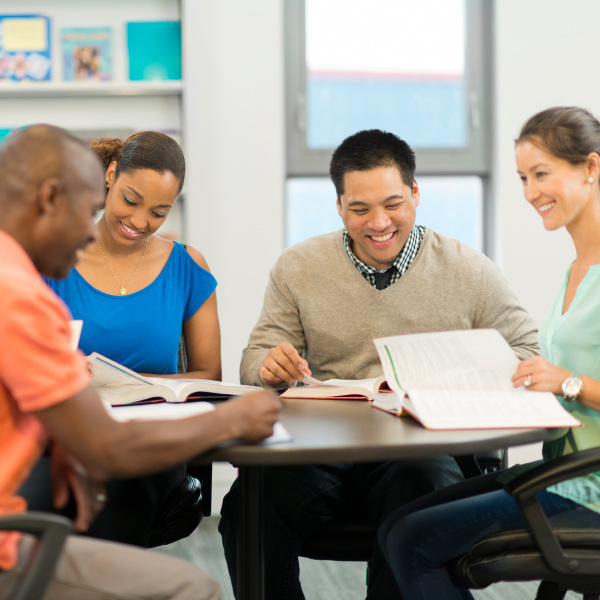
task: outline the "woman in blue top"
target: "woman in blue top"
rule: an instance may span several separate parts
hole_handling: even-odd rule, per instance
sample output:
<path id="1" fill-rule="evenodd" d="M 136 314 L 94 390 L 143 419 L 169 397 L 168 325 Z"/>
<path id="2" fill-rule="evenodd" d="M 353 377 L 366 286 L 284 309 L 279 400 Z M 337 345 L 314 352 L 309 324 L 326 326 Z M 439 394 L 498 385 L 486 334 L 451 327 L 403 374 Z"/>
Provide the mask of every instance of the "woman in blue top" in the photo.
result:
<path id="1" fill-rule="evenodd" d="M 567 273 L 558 295 L 540 329 L 539 338 L 541 356 L 521 361 L 512 379 L 514 387 L 524 386 L 533 391 L 551 391 L 585 425 L 571 430 L 544 446 L 544 459 L 551 458 L 600 445 L 600 192 L 600 123 L 587 111 L 574 107 L 555 107 L 537 114 L 525 123 L 516 142 L 516 163 L 526 199 L 539 215 L 545 228 L 552 231 L 565 227 L 574 242 L 576 256 Z M 501 486 L 511 475 L 510 469 L 500 476 L 493 474 L 470 480 L 429 495 L 399 510 L 388 518 L 379 532 L 379 542 L 396 578 L 403 598 L 413 600 L 437 598 L 473 598 L 469 591 L 454 586 L 444 565 L 466 553 L 475 542 L 490 533 L 527 526 L 515 501 Z M 600 474 L 593 473 L 558 484 L 539 494 L 538 499 L 552 525 L 600 526 Z"/>
<path id="2" fill-rule="evenodd" d="M 182 189 L 185 172 L 184 156 L 178 144 L 170 136 L 146 130 L 132 135 L 123 141 L 106 137 L 92 142 L 91 146 L 106 166 L 106 199 L 104 212 L 98 224 L 98 240 L 85 250 L 68 279 L 47 282 L 68 306 L 74 318 L 84 320 L 79 347 L 86 354 L 96 351 L 140 373 L 165 377 L 187 377 L 219 380 L 221 376 L 220 334 L 215 293 L 216 283 L 203 256 L 195 249 L 161 238 L 156 232 L 165 220 Z M 94 523 L 89 533 L 97 537 L 146 546 L 152 525 L 167 496 L 184 478 L 184 465 L 160 474 L 109 484 L 107 506 Z M 188 373 L 177 374 L 179 342 L 183 331 L 188 361 Z"/>

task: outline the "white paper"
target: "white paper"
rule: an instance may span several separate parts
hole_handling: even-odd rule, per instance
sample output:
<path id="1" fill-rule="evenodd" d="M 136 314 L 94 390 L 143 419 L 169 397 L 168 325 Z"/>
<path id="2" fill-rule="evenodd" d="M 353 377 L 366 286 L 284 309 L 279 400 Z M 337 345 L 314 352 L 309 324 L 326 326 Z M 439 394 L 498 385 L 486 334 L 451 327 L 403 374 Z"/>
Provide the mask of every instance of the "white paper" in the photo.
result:
<path id="1" fill-rule="evenodd" d="M 79 342 L 83 324 L 83 320 L 70 320 L 69 324 L 71 332 L 71 347 L 74 352 L 78 347 Z"/>

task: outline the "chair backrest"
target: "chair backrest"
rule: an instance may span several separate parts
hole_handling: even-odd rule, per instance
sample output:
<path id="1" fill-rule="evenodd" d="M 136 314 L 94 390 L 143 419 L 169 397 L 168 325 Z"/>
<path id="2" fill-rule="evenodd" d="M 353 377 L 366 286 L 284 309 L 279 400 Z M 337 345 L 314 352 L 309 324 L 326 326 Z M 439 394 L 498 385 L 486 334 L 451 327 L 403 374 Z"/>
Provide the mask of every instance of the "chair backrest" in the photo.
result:
<path id="1" fill-rule="evenodd" d="M 48 583 L 53 573 L 67 536 L 72 531 L 72 522 L 64 517 L 40 512 L 30 512 L 26 513 L 0 516 L 0 530 L 7 531 L 17 531 L 35 536 L 36 544 L 30 554 L 22 575 L 21 580 L 10 596 L 10 600 L 30 600 L 34 598 L 42 598 Z"/>

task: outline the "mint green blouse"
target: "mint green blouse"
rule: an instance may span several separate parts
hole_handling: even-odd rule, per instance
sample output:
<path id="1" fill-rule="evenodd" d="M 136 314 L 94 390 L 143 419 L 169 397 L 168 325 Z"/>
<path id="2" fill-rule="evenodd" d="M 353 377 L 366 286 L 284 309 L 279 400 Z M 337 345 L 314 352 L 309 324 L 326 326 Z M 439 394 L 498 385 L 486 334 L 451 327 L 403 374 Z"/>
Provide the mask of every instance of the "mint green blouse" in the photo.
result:
<path id="1" fill-rule="evenodd" d="M 539 335 L 540 354 L 551 363 L 577 374 L 585 375 L 600 381 L 600 265 L 592 265 L 578 287 L 575 296 L 566 313 L 562 313 L 570 267 L 566 274 L 561 289 L 540 328 Z M 559 400 L 566 409 L 582 422 L 582 426 L 569 429 L 564 435 L 544 444 L 544 458 L 548 459 L 593 447 L 600 446 L 600 412 L 586 406 L 579 402 L 567 402 L 559 395 Z M 560 483 L 547 489 L 552 492 L 583 505 L 592 510 L 600 513 L 600 471 Z"/>

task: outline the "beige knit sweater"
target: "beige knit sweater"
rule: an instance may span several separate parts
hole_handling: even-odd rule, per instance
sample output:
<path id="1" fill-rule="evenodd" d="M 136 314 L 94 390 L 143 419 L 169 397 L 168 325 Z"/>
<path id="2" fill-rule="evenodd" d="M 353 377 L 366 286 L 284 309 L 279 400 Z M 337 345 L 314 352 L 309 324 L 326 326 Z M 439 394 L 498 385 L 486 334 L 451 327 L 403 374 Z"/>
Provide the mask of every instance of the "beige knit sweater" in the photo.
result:
<path id="1" fill-rule="evenodd" d="M 456 240 L 427 229 L 418 253 L 408 270 L 396 283 L 383 290 L 378 290 L 365 280 L 350 260 L 343 247 L 341 230 L 309 239 L 285 250 L 271 271 L 261 314 L 242 356 L 240 375 L 242 383 L 261 385 L 258 370 L 269 349 L 284 341 L 290 342 L 307 361 L 315 378 L 363 379 L 382 375 L 382 369 L 372 340 L 377 337 L 408 333 L 475 328 L 497 328 L 521 359 L 538 353 L 536 325 L 520 304 L 496 265 L 481 253 Z"/>

